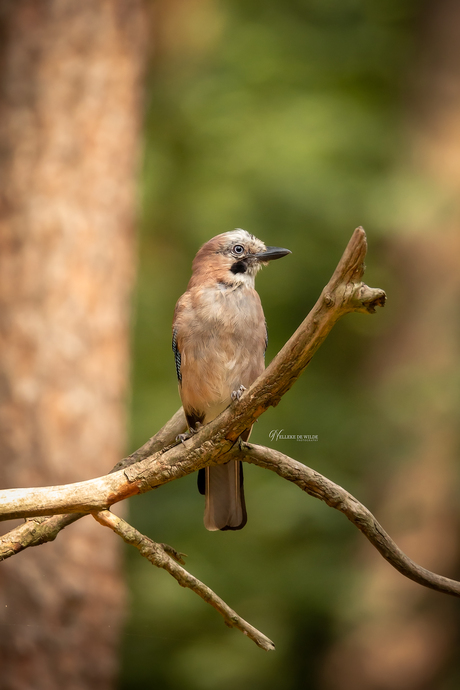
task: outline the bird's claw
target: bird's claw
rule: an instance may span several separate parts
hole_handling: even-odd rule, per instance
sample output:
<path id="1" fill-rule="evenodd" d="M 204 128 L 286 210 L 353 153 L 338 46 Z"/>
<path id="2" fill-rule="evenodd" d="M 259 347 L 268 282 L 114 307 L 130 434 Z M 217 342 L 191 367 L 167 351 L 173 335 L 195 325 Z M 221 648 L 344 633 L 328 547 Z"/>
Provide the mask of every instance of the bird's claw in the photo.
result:
<path id="1" fill-rule="evenodd" d="M 185 443 L 185 441 L 191 438 L 191 435 L 188 431 L 187 433 L 182 433 L 177 435 L 175 440 L 182 443 Z"/>
<path id="2" fill-rule="evenodd" d="M 244 385 L 240 385 L 240 387 L 236 390 L 231 393 L 231 397 L 232 401 L 239 401 L 243 393 L 246 389 Z"/>
<path id="3" fill-rule="evenodd" d="M 188 432 L 180 434 L 176 436 L 176 441 L 179 441 L 183 443 L 188 440 L 195 434 L 199 431 L 202 426 L 201 422 L 196 422 L 195 428 L 190 427 Z"/>

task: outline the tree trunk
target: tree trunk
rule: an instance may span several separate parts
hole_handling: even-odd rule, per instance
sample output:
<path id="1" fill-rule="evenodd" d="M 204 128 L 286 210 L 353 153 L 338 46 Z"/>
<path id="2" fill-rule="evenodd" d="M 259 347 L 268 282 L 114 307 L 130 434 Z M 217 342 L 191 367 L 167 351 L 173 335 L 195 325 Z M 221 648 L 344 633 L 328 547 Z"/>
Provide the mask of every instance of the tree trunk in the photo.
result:
<path id="1" fill-rule="evenodd" d="M 455 0 L 440 0 L 427 4 L 421 35 L 423 49 L 414 77 L 414 98 L 410 113 L 410 139 L 413 145 L 414 168 L 426 176 L 437 193 L 432 200 L 418 199 L 424 210 L 412 209 L 419 221 L 390 242 L 390 263 L 401 284 L 399 320 L 373 359 L 369 370 L 378 371 L 376 389 L 384 407 L 390 410 L 404 449 L 391 459 L 395 466 L 380 507 L 373 511 L 401 548 L 414 560 L 431 570 L 458 579 L 458 392 L 457 388 L 459 341 L 457 313 L 460 296 L 460 214 L 458 201 L 460 186 L 460 6 Z M 454 600 L 423 589 L 402 577 L 368 549 L 362 560 L 362 577 L 354 610 L 347 613 L 347 632 L 332 651 L 325 663 L 325 687 L 337 690 L 430 690 L 449 677 L 449 664 L 454 662 L 457 637 Z M 389 301 L 388 309 L 397 307 Z"/>
<path id="2" fill-rule="evenodd" d="M 135 182 L 141 106 L 141 80 L 145 49 L 143 6 L 139 0 L 0 0 L 0 346 L 0 483 L 4 487 L 56 484 L 81 480 L 107 472 L 123 454 L 125 439 L 125 399 L 128 374 L 129 297 L 133 276 Z M 117 668 L 117 652 L 124 602 L 118 540 L 88 517 L 67 528 L 56 541 L 20 554 L 0 565 L 0 683 L 2 690 L 101 690 L 112 687 Z"/>

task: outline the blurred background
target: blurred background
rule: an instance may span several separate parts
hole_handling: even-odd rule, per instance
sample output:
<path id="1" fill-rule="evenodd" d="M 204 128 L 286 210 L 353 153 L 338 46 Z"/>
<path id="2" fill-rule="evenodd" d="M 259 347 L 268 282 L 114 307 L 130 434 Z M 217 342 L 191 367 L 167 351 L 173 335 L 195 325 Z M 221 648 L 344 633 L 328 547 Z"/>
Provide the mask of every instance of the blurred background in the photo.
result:
<path id="1" fill-rule="evenodd" d="M 365 282 L 388 292 L 387 306 L 371 317 L 353 314 L 339 322 L 294 388 L 259 420 L 250 440 L 273 447 L 325 474 L 364 502 L 400 546 L 415 562 L 447 576 L 460 579 L 458 481 L 460 237 L 460 5 L 454 0 L 151 0 L 82 0 L 1 1 L 1 170 L 2 176 L 0 295 L 2 304 L 1 482 L 5 486 L 60 483 L 102 474 L 155 433 L 180 406 L 171 347 L 171 323 L 175 302 L 186 288 L 195 251 L 212 236 L 241 226 L 269 244 L 289 247 L 293 255 L 264 269 L 257 283 L 269 327 L 268 362 L 307 315 L 335 267 L 356 225 L 365 226 L 369 245 Z M 242 532 L 207 533 L 202 524 L 203 503 L 193 475 L 129 501 L 129 521 L 142 532 L 187 554 L 187 568 L 276 643 L 276 653 L 264 653 L 237 631 L 226 628 L 216 611 L 150 564 L 86 518 L 46 545 L 2 563 L 0 627 L 1 688 L 120 688 L 295 690 L 455 690 L 460 687 L 459 608 L 456 599 L 423 589 L 394 571 L 343 516 L 267 471 L 249 465 L 245 469 L 248 524 Z M 269 440 L 275 428 L 286 434 L 315 435 L 317 441 Z"/>

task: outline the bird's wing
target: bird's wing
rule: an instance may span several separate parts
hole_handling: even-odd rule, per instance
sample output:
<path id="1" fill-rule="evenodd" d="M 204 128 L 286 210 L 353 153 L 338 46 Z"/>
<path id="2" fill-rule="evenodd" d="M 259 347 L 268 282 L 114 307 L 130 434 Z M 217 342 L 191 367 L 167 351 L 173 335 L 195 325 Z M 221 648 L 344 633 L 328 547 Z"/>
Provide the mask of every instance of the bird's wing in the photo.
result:
<path id="1" fill-rule="evenodd" d="M 173 330 L 172 345 L 172 349 L 174 354 L 176 371 L 177 376 L 179 383 L 182 381 L 181 368 L 181 354 L 178 348 L 177 335 L 177 330 L 175 327 Z"/>

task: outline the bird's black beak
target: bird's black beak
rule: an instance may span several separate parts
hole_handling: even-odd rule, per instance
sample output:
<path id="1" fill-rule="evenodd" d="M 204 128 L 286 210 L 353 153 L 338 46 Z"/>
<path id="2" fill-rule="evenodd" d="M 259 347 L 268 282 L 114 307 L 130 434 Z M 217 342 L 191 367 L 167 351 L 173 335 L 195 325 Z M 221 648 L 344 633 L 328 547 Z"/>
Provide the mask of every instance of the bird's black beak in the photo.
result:
<path id="1" fill-rule="evenodd" d="M 254 254 L 255 257 L 262 261 L 269 261 L 281 258 L 291 253 L 291 251 L 287 249 L 279 247 L 271 246 L 267 246 L 265 252 L 262 252 Z"/>

